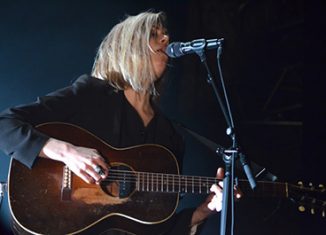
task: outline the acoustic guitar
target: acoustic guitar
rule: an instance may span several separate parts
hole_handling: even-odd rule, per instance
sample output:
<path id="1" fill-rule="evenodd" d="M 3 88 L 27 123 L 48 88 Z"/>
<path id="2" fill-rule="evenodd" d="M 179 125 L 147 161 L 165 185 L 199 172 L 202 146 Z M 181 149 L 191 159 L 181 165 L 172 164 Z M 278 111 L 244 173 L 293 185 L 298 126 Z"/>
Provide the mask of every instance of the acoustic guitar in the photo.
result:
<path id="1" fill-rule="evenodd" d="M 213 177 L 205 177 L 180 175 L 178 165 L 175 157 L 168 149 L 160 145 L 148 144 L 118 149 L 111 146 L 86 130 L 74 125 L 56 122 L 43 124 L 37 127 L 38 130 L 52 137 L 66 141 L 76 145 L 97 149 L 110 165 L 109 176 L 98 185 L 94 184 L 88 184 L 72 173 L 69 168 L 60 162 L 39 157 L 31 170 L 19 162 L 13 159 L 11 163 L 8 183 L 9 205 L 13 220 L 15 230 L 23 234 L 100 234 L 104 228 L 115 228 L 135 234 L 160 234 L 169 224 L 178 205 L 179 193 L 190 193 L 209 194 L 211 185 L 219 181 Z M 325 189 L 292 185 L 287 183 L 263 182 L 257 182 L 257 190 L 253 194 L 246 180 L 239 180 L 239 186 L 245 195 L 292 198 L 300 200 L 304 197 L 303 207 L 314 200 L 315 205 L 321 205 L 324 212 L 325 202 L 312 197 L 316 194 L 324 193 Z"/>

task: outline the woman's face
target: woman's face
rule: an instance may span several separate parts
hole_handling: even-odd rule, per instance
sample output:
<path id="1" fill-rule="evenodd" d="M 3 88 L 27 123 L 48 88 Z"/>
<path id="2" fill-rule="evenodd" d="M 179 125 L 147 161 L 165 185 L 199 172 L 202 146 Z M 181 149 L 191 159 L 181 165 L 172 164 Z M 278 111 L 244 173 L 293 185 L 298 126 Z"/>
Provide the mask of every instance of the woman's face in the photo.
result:
<path id="1" fill-rule="evenodd" d="M 154 27 L 152 30 L 150 38 L 149 43 L 151 54 L 151 60 L 156 78 L 160 78 L 165 70 L 167 62 L 168 62 L 168 57 L 165 51 L 169 43 L 169 37 L 165 28 L 161 27 Z"/>

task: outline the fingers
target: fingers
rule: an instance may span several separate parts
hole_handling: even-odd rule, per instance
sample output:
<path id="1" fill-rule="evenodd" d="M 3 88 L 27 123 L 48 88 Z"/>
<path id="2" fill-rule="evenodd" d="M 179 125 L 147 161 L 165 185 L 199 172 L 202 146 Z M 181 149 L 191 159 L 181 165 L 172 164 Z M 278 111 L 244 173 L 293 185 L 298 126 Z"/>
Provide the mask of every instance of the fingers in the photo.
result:
<path id="1" fill-rule="evenodd" d="M 219 181 L 218 184 L 213 184 L 210 189 L 211 193 L 212 192 L 210 196 L 207 199 L 206 204 L 207 202 L 207 207 L 212 211 L 216 211 L 218 212 L 222 210 L 223 190 L 223 181 Z M 216 175 L 216 178 L 220 180 L 222 180 L 224 177 L 224 169 L 222 168 L 218 168 Z M 241 191 L 241 190 L 236 187 L 235 188 L 235 197 L 238 201 L 242 196 L 243 195 Z"/>
<path id="2" fill-rule="evenodd" d="M 218 194 L 222 194 L 222 189 L 218 186 L 215 184 L 213 184 L 210 189 L 210 191 L 216 194 L 217 195 Z M 219 182 L 220 185 L 220 183 L 223 184 L 223 182 Z"/>
<path id="3" fill-rule="evenodd" d="M 65 163 L 72 171 L 87 183 L 95 183 L 99 184 L 101 180 L 105 179 L 108 175 L 108 169 L 109 169 L 108 165 L 105 161 L 105 159 L 101 156 L 97 150 L 88 148 L 74 146 L 74 149 L 70 153 Z"/>
<path id="4" fill-rule="evenodd" d="M 86 171 L 80 170 L 78 174 L 77 175 L 87 183 L 92 184 L 96 183 L 95 182 L 94 178 L 91 176 L 89 175 L 91 174 L 84 172 Z"/>
<path id="5" fill-rule="evenodd" d="M 87 172 L 91 174 L 96 181 L 99 181 L 101 178 L 104 179 L 107 177 L 109 168 L 107 163 L 105 162 L 104 158 L 99 155 L 95 155 L 94 153 L 95 156 L 90 157 L 92 158 L 87 158 L 85 161 L 90 167 L 88 171 Z M 100 170 L 100 171 L 98 170 L 99 168 Z"/>
<path id="6" fill-rule="evenodd" d="M 223 179 L 224 177 L 224 169 L 220 167 L 220 168 L 217 169 L 216 178 L 219 179 Z"/>
<path id="7" fill-rule="evenodd" d="M 211 199 L 207 205 L 207 207 L 212 211 L 216 211 L 218 212 L 222 210 L 222 201 L 223 193 L 222 195 L 223 187 L 223 182 L 219 180 L 218 184 L 213 184 L 210 189 L 211 193 L 212 191 L 212 196 L 208 198 Z M 216 175 L 216 178 L 220 180 L 222 180 L 224 177 L 224 169 L 222 168 L 218 168 Z"/>
<path id="8" fill-rule="evenodd" d="M 102 178 L 92 167 L 88 166 L 85 166 L 87 167 L 83 169 L 79 168 L 75 169 L 76 170 L 72 169 L 71 170 L 84 181 L 87 183 L 92 184 L 97 183 L 95 184 L 99 184 L 102 179 Z"/>
<path id="9" fill-rule="evenodd" d="M 95 167 L 91 166 L 88 166 L 86 170 L 86 173 L 93 178 L 94 181 L 95 179 L 95 182 L 99 182 L 103 177 L 101 176 L 99 172 L 96 171 Z"/>
<path id="10" fill-rule="evenodd" d="M 210 191 L 215 194 L 211 199 L 207 206 L 211 211 L 215 211 L 214 210 L 218 212 L 221 211 L 222 207 L 222 192 L 221 188 L 220 188 L 215 184 L 211 186 Z"/>
<path id="11" fill-rule="evenodd" d="M 100 181 L 108 177 L 108 167 L 106 163 L 101 158 L 101 161 L 96 161 L 96 160 L 91 162 L 90 165 L 88 165 L 86 170 L 85 173 L 92 177 L 93 181 L 98 184 L 100 183 Z"/>

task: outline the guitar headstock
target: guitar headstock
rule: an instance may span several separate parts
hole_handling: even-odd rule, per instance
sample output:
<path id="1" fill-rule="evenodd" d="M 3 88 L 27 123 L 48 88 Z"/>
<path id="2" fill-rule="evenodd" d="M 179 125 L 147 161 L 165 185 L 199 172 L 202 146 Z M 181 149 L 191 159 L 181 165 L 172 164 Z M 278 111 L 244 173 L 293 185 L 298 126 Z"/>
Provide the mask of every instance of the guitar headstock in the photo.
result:
<path id="1" fill-rule="evenodd" d="M 302 181 L 299 181 L 297 185 L 292 184 L 288 186 L 289 198 L 298 204 L 298 210 L 301 212 L 310 212 L 312 215 L 319 214 L 324 218 L 326 218 L 326 189 L 324 185 L 322 184 L 317 185 L 319 186 L 315 186 L 311 183 L 305 186 Z"/>

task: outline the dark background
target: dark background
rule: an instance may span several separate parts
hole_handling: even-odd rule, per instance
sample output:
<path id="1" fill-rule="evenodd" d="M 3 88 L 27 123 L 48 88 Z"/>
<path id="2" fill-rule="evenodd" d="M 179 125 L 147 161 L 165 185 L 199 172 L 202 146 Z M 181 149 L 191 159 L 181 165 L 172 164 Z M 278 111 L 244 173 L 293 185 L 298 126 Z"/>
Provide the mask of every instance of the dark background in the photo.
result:
<path id="1" fill-rule="evenodd" d="M 265 167 L 282 181 L 295 183 L 300 180 L 317 183 L 326 182 L 322 157 L 318 153 L 325 141 L 325 135 L 322 131 L 322 118 L 325 113 L 316 108 L 326 104 L 316 71 L 326 58 L 316 56 L 320 51 L 325 52 L 325 39 L 314 33 L 308 34 L 304 27 L 305 1 L 276 0 L 251 1 L 247 0 L 211 0 L 139 1 L 131 0 L 109 1 L 27 1 L 7 1 L 0 2 L 0 109 L 33 101 L 36 97 L 67 85 L 81 74 L 90 73 L 97 48 L 104 37 L 126 14 L 135 14 L 149 9 L 162 10 L 167 13 L 171 41 L 187 41 L 199 38 L 225 38 L 222 59 L 222 68 L 240 145 L 250 159 Z M 226 124 L 211 87 L 206 81 L 206 73 L 196 55 L 188 55 L 172 62 L 167 72 L 160 101 L 162 108 L 169 117 L 221 145 L 229 147 L 231 143 L 225 134 Z M 321 219 L 319 211 L 314 215 L 298 212 L 296 204 L 284 199 L 246 198 L 236 204 L 236 234 L 323 234 L 321 227 L 325 228 L 325 219 Z M 222 163 L 213 153 L 189 135 L 185 134 L 187 146 L 183 170 L 185 174 L 214 176 L 217 167 Z M 219 214 L 209 218 L 202 234 L 219 234 Z M 9 219 L 7 195 L 5 195 L 0 214 L 3 233 L 8 233 Z M 0 181 L 6 181 L 10 159 L 1 152 L 0 165 Z M 204 198 L 197 196 L 186 196 L 180 204 L 180 208 L 197 206 Z M 218 78 L 216 66 L 216 51 L 208 51 L 207 58 L 215 78 Z M 315 26 L 318 31 L 323 29 L 316 27 L 319 19 L 315 14 L 311 16 L 313 26 L 308 26 L 308 31 Z M 306 68 L 307 61 L 305 57 L 307 46 L 309 58 L 314 59 L 313 68 Z M 309 80 L 304 82 L 303 77 L 308 74 Z"/>

